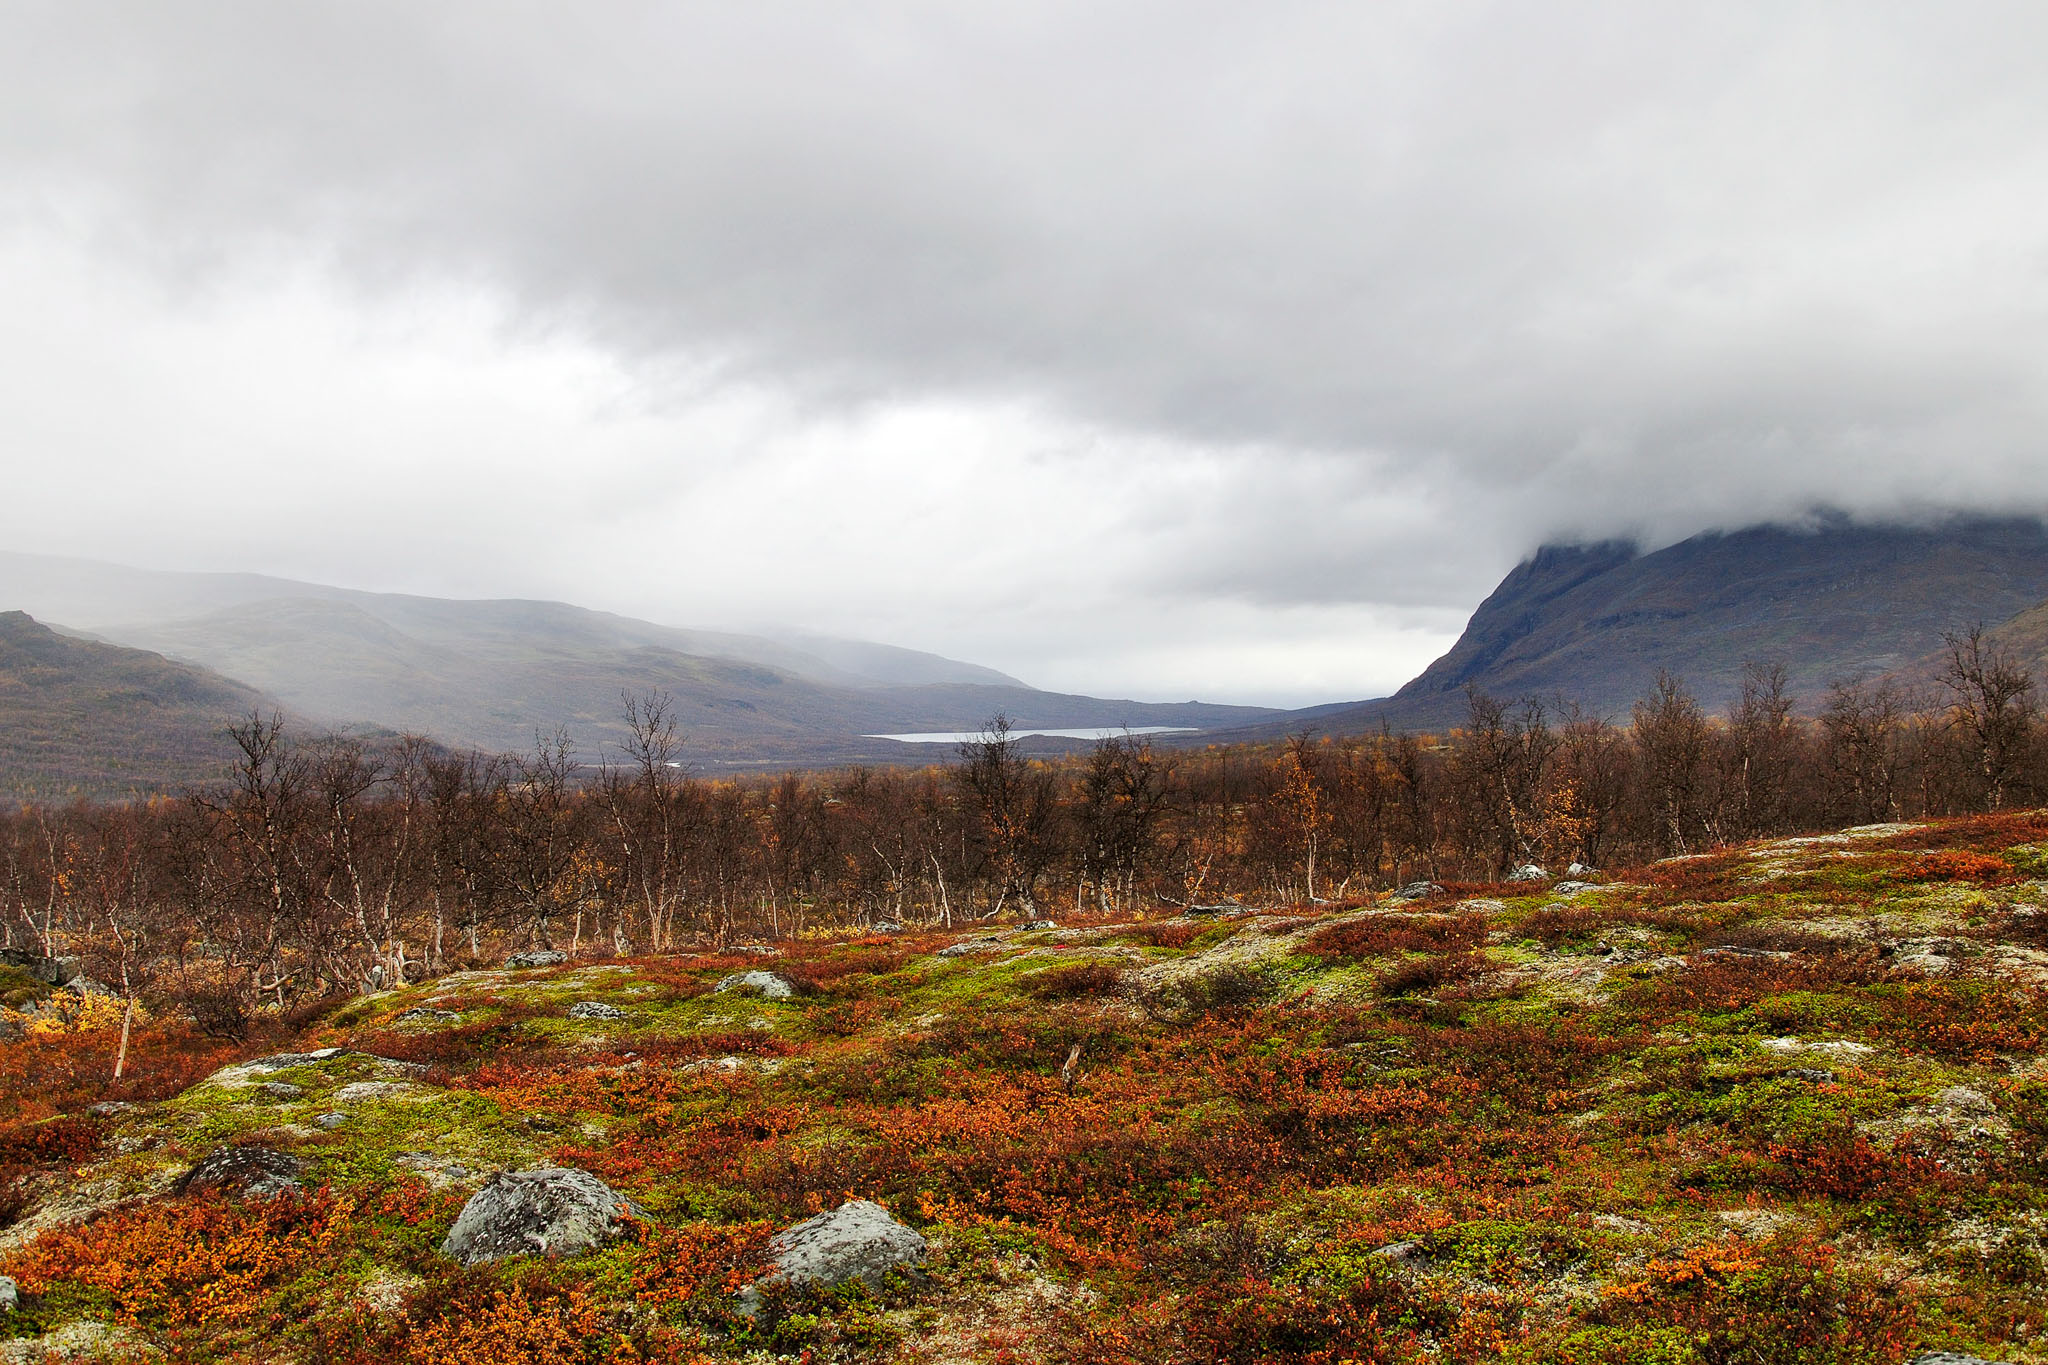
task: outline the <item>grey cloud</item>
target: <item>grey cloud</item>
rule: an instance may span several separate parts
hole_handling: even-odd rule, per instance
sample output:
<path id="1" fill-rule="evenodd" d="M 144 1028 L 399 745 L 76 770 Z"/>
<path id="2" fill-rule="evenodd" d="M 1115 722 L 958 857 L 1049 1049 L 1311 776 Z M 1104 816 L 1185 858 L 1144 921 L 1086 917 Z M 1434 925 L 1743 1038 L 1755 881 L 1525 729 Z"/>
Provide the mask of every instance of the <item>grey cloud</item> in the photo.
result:
<path id="1" fill-rule="evenodd" d="M 452 279 L 499 292 L 521 326 L 586 335 L 660 379 L 670 365 L 772 388 L 816 410 L 929 399 L 1031 404 L 1103 436 L 1094 461 L 1132 460 L 1131 447 L 1251 452 L 1211 485 L 1157 452 L 1160 500 L 1137 530 L 1163 553 L 1136 578 L 1158 592 L 1439 605 L 1463 597 L 1547 534 L 1672 536 L 1828 503 L 1879 514 L 1935 503 L 2048 510 L 2034 448 L 2048 405 L 2048 12 L 2030 4 L 1833 5 L 1126 3 L 958 4 L 98 4 L 69 1 L 14 9 L 0 51 L 0 207 L 16 220 L 70 224 L 183 288 L 260 252 L 324 255 L 372 296 Z"/>

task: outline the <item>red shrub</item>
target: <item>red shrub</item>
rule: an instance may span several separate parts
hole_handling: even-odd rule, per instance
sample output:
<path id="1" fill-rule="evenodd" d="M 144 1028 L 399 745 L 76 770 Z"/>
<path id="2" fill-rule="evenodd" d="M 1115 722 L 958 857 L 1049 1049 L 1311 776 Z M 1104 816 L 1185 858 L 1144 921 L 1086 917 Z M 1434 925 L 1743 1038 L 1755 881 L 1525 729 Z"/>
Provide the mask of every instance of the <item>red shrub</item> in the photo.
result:
<path id="1" fill-rule="evenodd" d="M 1466 952 L 1483 947 L 1491 924 L 1485 914 L 1439 915 L 1385 912 L 1325 927 L 1308 937 L 1306 950 L 1326 958 L 1354 958 L 1406 953 L 1445 953 Z"/>

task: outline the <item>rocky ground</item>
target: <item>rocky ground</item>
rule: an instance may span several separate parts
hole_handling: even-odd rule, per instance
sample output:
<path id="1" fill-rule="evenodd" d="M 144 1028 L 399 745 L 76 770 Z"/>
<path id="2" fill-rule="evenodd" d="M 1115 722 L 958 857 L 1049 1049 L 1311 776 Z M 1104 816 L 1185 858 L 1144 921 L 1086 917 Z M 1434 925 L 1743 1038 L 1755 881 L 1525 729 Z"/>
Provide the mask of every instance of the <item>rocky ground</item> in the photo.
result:
<path id="1" fill-rule="evenodd" d="M 460 974 L 346 1003 L 287 1041 L 148 1100 L 19 1121 L 0 1134 L 16 1187 L 0 1267 L 19 1287 L 1 1359 L 105 1358 L 303 1362 L 659 1360 L 1899 1362 L 1939 1349 L 2006 1361 L 2048 1361 L 2048 882 L 2048 815 L 2030 814 L 1787 840 L 1560 883 L 1415 888 L 1400 903 L 1220 908 L 1197 916 L 893 934 L 664 958 L 542 964 Z"/>

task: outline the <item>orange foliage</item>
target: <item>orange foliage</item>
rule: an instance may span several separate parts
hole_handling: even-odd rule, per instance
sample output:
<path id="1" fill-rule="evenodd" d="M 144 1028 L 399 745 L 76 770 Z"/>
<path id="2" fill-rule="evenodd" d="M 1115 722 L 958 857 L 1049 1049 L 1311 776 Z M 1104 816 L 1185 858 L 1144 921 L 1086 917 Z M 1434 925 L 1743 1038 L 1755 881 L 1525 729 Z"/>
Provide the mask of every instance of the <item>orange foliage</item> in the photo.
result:
<path id="1" fill-rule="evenodd" d="M 60 1281 L 69 1281 L 105 1292 L 122 1321 L 177 1326 L 245 1323 L 261 1313 L 268 1293 L 343 1247 L 354 1224 L 355 1201 L 325 1191 L 236 1204 L 212 1197 L 132 1205 L 82 1225 L 45 1232 L 6 1263 L 7 1270 L 29 1293 L 40 1292 Z"/>
<path id="2" fill-rule="evenodd" d="M 404 1359 L 414 1365 L 580 1365 L 589 1360 L 589 1342 L 603 1327 L 602 1315 L 585 1288 L 578 1285 L 561 1294 L 538 1292 L 522 1283 L 441 1305 L 442 1311 L 413 1327 L 404 1341 Z"/>

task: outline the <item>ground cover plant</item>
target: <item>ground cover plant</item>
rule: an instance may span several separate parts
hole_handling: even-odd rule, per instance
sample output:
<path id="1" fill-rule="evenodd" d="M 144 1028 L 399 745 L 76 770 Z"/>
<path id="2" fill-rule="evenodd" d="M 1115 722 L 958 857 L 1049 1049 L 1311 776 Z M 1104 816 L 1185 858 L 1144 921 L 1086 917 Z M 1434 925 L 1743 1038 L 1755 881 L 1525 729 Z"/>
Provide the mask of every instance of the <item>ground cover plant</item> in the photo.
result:
<path id="1" fill-rule="evenodd" d="M 111 1082 L 119 1016 L 83 1013 L 0 1041 L 0 1266 L 23 1295 L 0 1333 L 120 1359 L 347 1362 L 874 1360 L 1026 1362 L 1897 1362 L 1939 1347 L 2013 1361 L 2048 1361 L 2048 972 L 2035 853 L 2048 820 L 2011 814 L 1765 842 L 1627 869 L 1566 889 L 1546 881 L 1129 918 L 1094 906 L 1053 926 L 1004 920 L 463 971 L 301 1012 L 254 1011 L 238 1039 L 168 1010 L 131 1024 L 123 1081 Z M 624 1237 L 584 1255 L 458 1266 L 439 1247 L 466 1199 L 497 1171 L 549 1165 L 588 1170 L 634 1202 Z M 776 1287 L 751 1317 L 736 1294 L 763 1273 L 773 1232 L 852 1198 L 875 1199 L 930 1240 L 921 1271 L 828 1289 Z M 290 1156 L 296 1181 L 264 1196 L 180 1178 L 207 1154 L 252 1144 Z M 716 987 L 756 970 L 789 982 L 787 998 Z"/>

